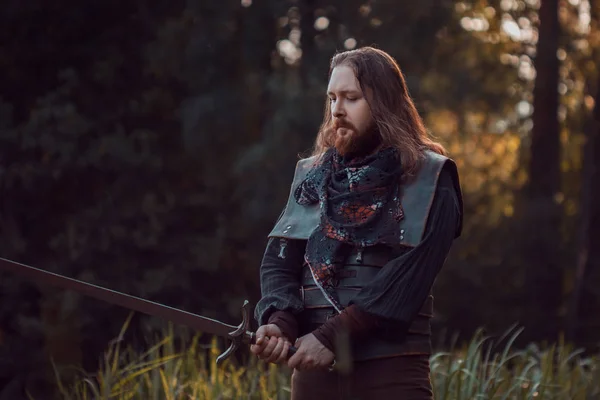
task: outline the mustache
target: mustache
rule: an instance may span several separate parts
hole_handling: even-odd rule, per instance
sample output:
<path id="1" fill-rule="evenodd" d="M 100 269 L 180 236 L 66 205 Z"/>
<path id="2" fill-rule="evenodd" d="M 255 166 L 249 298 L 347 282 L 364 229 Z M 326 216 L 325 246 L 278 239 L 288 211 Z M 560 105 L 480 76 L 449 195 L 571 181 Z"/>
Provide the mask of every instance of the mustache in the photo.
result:
<path id="1" fill-rule="evenodd" d="M 333 121 L 332 127 L 335 131 L 336 130 L 340 128 L 344 128 L 351 129 L 355 130 L 355 127 L 349 122 L 345 120 L 341 119 L 337 119 Z"/>

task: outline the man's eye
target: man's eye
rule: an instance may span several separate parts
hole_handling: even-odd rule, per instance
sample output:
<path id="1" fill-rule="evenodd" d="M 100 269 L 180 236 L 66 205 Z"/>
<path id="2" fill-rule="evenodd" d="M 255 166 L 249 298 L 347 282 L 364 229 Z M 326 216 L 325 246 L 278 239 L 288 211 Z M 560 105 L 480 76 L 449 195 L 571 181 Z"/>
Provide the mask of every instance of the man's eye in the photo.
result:
<path id="1" fill-rule="evenodd" d="M 354 101 L 358 99 L 352 97 L 348 97 L 347 100 L 350 101 Z"/>

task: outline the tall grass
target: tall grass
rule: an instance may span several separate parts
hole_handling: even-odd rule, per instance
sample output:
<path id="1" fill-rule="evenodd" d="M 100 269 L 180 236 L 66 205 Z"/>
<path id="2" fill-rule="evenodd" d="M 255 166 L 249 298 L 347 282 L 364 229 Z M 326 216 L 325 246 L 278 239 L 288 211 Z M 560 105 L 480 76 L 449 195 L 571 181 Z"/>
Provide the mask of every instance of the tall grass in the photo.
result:
<path id="1" fill-rule="evenodd" d="M 431 358 L 431 375 L 436 400 L 489 399 L 509 399 L 513 400 L 536 399 L 577 400 L 600 399 L 600 362 L 598 356 L 583 357 L 581 348 L 577 350 L 562 341 L 542 349 L 534 343 L 521 350 L 513 349 L 513 343 L 522 331 L 513 328 L 497 343 L 483 336 L 481 331 L 477 332 L 469 343 L 461 348 L 435 354 Z M 502 339 L 507 339 L 501 348 Z"/>
<path id="2" fill-rule="evenodd" d="M 288 399 L 290 395 L 290 375 L 288 369 L 259 362 L 254 358 L 242 366 L 228 359 L 221 367 L 216 367 L 216 358 L 222 351 L 214 340 L 208 348 L 199 344 L 199 335 L 176 349 L 172 327 L 146 351 L 140 354 L 129 348 L 121 349 L 122 337 L 128 325 L 128 319 L 117 339 L 111 343 L 98 370 L 93 375 L 80 371 L 76 380 L 66 384 L 56 368 L 57 386 L 65 400 L 108 399 L 180 400 L 185 399 Z M 431 376 L 436 400 L 489 399 L 538 399 L 577 400 L 600 399 L 600 363 L 598 357 L 583 357 L 580 350 L 575 350 L 562 341 L 543 349 L 533 344 L 522 350 L 513 349 L 513 343 L 521 331 L 512 329 L 507 336 L 495 342 L 478 331 L 469 343 L 446 352 L 435 353 L 431 358 Z"/>
<path id="3" fill-rule="evenodd" d="M 286 399 L 290 396 L 289 375 L 274 365 L 267 365 L 253 358 L 245 365 L 238 365 L 229 359 L 217 368 L 216 359 L 222 351 L 215 340 L 208 346 L 199 344 L 200 335 L 196 335 L 186 344 L 176 349 L 172 326 L 146 351 L 140 354 L 130 348 L 121 349 L 122 338 L 129 324 L 129 317 L 116 340 L 111 342 L 97 371 L 91 375 L 79 370 L 78 378 L 69 384 L 64 382 L 58 369 L 54 368 L 59 392 L 64 400 L 120 400 L 141 399 L 145 400 L 216 399 Z"/>

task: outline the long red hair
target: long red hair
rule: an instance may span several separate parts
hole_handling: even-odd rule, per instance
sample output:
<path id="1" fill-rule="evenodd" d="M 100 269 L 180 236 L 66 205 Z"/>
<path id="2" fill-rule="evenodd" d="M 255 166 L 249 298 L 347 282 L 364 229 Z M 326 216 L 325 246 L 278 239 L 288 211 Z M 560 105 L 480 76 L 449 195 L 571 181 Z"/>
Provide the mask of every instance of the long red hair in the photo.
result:
<path id="1" fill-rule="evenodd" d="M 330 62 L 329 79 L 335 67 L 343 65 L 352 68 L 369 106 L 383 146 L 396 148 L 400 155 L 403 168 L 403 176 L 407 178 L 412 176 L 418 171 L 423 154 L 427 149 L 446 156 L 446 151 L 442 145 L 432 140 L 429 136 L 423 122 L 409 94 L 404 77 L 397 63 L 390 55 L 383 51 L 372 47 L 363 47 L 358 49 L 337 53 Z M 332 127 L 333 123 L 329 99 L 325 100 L 324 118 L 319 130 L 313 149 L 312 155 L 320 155 L 335 145 L 335 132 Z"/>

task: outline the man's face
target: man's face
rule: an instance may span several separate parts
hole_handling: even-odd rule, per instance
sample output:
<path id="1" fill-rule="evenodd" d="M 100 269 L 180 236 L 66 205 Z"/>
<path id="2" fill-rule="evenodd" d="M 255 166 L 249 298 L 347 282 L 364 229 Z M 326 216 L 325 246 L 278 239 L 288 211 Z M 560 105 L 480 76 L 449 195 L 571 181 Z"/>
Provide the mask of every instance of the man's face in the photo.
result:
<path id="1" fill-rule="evenodd" d="M 328 87 L 328 96 L 330 101 L 333 124 L 335 135 L 335 147 L 342 156 L 360 153 L 367 150 L 374 141 L 374 126 L 370 108 L 352 69 L 344 65 L 333 68 Z"/>

